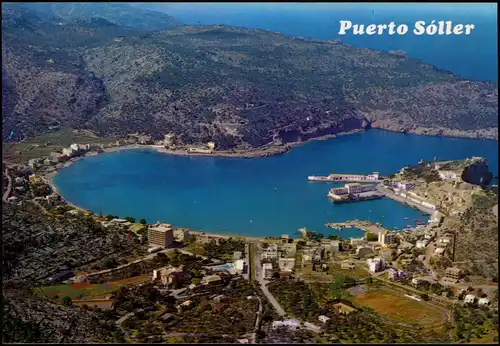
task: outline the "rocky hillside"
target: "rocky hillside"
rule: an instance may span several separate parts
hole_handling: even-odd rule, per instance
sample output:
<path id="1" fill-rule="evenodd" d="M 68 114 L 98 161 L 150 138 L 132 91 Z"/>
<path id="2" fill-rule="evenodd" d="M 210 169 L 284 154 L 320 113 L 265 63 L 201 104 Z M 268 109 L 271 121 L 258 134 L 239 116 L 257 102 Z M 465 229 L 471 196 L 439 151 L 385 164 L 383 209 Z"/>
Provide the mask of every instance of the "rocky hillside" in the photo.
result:
<path id="1" fill-rule="evenodd" d="M 89 19 L 97 17 L 105 19 L 109 22 L 133 28 L 144 30 L 161 30 L 183 25 L 178 19 L 161 12 L 135 7 L 125 3 L 82 3 L 76 2 L 58 3 L 54 3 L 8 3 L 2 4 L 2 9 L 7 8 L 19 9 L 23 8 L 44 16 L 49 17 L 56 18 L 58 22 L 64 22 L 82 19 Z"/>
<path id="2" fill-rule="evenodd" d="M 270 143 L 293 142 L 372 126 L 404 132 L 490 138 L 498 138 L 498 89 L 494 83 L 470 81 L 404 56 L 348 46 L 338 41 L 307 40 L 262 30 L 219 26 L 182 26 L 170 30 L 141 34 L 114 34 L 108 29 L 97 30 L 92 45 L 72 45 L 56 50 L 63 58 L 54 63 L 47 62 L 56 49 L 43 38 L 29 47 L 15 47 L 14 40 L 4 43 L 3 64 L 5 110 L 4 115 L 4 138 L 13 128 L 19 133 L 34 134 L 50 122 L 65 126 L 89 128 L 104 136 L 120 136 L 135 132 L 149 133 L 159 140 L 167 133 L 174 134 L 176 143 L 200 143 L 214 140 L 219 149 L 258 147 Z M 15 29 L 4 27 L 4 36 L 11 34 Z M 36 65 L 25 57 L 40 57 Z M 16 28 L 16 36 L 25 34 Z M 79 42 L 77 38 L 65 41 Z"/>

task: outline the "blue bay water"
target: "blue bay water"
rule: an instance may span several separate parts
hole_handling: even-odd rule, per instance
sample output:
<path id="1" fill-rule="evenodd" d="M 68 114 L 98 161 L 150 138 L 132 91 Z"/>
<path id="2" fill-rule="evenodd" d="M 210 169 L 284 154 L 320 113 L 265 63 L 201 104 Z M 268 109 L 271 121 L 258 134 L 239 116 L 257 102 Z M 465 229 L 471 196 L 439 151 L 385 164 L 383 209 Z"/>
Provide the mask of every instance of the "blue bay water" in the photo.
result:
<path id="1" fill-rule="evenodd" d="M 389 199 L 385 199 L 333 206 L 326 196 L 329 188 L 342 184 L 319 183 L 307 182 L 307 175 L 326 175 L 330 173 L 354 173 L 365 174 L 377 171 L 384 175 L 391 174 L 406 165 L 415 163 L 421 159 L 451 160 L 474 156 L 485 156 L 489 161 L 491 170 L 497 175 L 498 154 L 496 141 L 408 135 L 380 130 L 370 130 L 365 132 L 304 144 L 281 156 L 248 159 L 240 158 L 202 157 L 168 155 L 150 150 L 132 150 L 102 154 L 85 158 L 64 169 L 55 177 L 54 182 L 62 195 L 70 202 L 97 213 L 146 218 L 150 223 L 158 220 L 193 229 L 200 229 L 211 232 L 255 236 L 277 236 L 284 234 L 296 235 L 298 228 L 303 227 L 328 234 L 339 234 L 344 237 L 357 236 L 361 233 L 357 230 L 335 231 L 324 228 L 325 222 L 339 222 L 351 219 L 363 219 L 380 222 L 389 229 L 396 227 L 401 228 L 417 219 L 426 220 L 419 211 L 409 208 Z"/>

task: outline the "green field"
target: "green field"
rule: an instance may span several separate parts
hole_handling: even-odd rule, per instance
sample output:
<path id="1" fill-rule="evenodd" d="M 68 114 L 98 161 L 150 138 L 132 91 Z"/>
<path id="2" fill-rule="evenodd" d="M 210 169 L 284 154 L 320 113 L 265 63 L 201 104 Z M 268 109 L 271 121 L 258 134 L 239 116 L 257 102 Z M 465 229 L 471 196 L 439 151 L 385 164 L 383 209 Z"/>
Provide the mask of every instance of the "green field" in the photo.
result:
<path id="1" fill-rule="evenodd" d="M 65 129 L 59 131 L 40 135 L 32 138 L 29 138 L 22 142 L 3 142 L 3 157 L 9 161 L 15 163 L 26 163 L 29 159 L 49 156 L 51 152 L 59 152 L 65 147 L 69 147 L 72 143 L 81 144 L 108 144 L 114 142 L 116 139 L 102 138 L 97 137 L 92 133 L 88 131 L 81 133 L 77 133 L 71 129 Z M 44 145 L 47 143 L 51 143 L 46 146 Z"/>

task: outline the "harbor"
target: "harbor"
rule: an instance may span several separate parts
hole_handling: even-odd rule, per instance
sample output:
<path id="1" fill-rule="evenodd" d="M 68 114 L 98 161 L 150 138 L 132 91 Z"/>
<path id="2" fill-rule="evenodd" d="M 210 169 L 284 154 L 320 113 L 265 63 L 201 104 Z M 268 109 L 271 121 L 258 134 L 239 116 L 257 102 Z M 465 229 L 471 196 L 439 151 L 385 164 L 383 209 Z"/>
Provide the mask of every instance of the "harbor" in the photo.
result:
<path id="1" fill-rule="evenodd" d="M 327 176 L 308 176 L 308 181 L 319 182 L 344 182 L 363 183 L 378 182 L 383 180 L 383 177 L 380 177 L 378 172 L 374 172 L 371 174 L 366 175 L 350 174 L 331 174 Z"/>
<path id="2" fill-rule="evenodd" d="M 384 194 L 377 191 L 377 186 L 374 184 L 364 185 L 357 183 L 344 184 L 346 185 L 343 187 L 329 189 L 328 197 L 336 204 L 349 203 L 356 202 L 379 199 L 384 197 Z"/>

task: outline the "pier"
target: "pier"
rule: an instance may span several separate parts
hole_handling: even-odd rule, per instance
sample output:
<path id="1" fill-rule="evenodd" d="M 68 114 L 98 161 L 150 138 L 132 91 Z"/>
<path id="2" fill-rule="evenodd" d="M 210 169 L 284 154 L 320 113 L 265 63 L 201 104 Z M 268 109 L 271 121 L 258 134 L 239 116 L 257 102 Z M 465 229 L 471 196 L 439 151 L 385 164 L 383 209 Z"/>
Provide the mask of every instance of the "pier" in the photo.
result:
<path id="1" fill-rule="evenodd" d="M 323 182 L 349 182 L 366 183 L 370 183 L 382 181 L 384 177 L 380 177 L 378 171 L 368 175 L 348 174 L 331 174 L 327 176 L 308 176 L 308 181 Z"/>
<path id="2" fill-rule="evenodd" d="M 382 227 L 382 225 L 378 223 L 374 224 L 369 221 L 363 220 L 347 220 L 349 221 L 338 223 L 326 223 L 324 227 L 335 229 L 352 228 L 356 228 L 360 229 L 365 232 L 370 232 L 376 234 L 386 231 L 386 228 Z"/>

